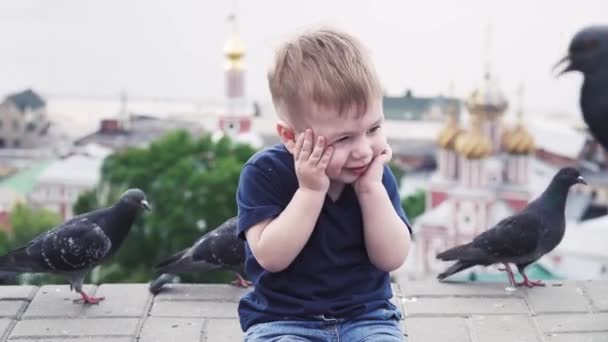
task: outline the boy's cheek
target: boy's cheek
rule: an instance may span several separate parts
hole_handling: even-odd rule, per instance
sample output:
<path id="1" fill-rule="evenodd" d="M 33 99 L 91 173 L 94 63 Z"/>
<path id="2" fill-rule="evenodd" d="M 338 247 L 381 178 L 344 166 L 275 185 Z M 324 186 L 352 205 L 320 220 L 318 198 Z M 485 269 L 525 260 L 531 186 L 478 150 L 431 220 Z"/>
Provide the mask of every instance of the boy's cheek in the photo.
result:
<path id="1" fill-rule="evenodd" d="M 329 178 L 335 178 L 339 176 L 341 168 L 335 165 L 331 165 L 331 163 L 326 170 L 326 173 Z"/>
<path id="2" fill-rule="evenodd" d="M 326 170 L 326 174 L 331 178 L 335 178 L 339 176 L 341 173 L 344 163 L 339 157 L 334 155 L 334 158 L 331 159 Z"/>

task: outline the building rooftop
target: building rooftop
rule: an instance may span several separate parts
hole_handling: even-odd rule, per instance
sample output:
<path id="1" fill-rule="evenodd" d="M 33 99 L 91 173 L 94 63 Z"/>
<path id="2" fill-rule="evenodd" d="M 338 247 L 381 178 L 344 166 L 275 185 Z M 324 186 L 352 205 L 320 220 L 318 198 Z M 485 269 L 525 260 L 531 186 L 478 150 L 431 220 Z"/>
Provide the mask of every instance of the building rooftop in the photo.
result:
<path id="1" fill-rule="evenodd" d="M 38 163 L 34 165 L 23 171 L 19 172 L 12 176 L 6 178 L 0 181 L 0 188 L 7 188 L 17 192 L 24 195 L 32 191 L 32 190 L 35 185 L 38 178 L 53 162 L 53 160 L 46 160 Z"/>
<path id="2" fill-rule="evenodd" d="M 47 104 L 45 102 L 37 93 L 30 89 L 28 89 L 21 92 L 9 95 L 5 100 L 10 101 L 22 112 L 29 108 L 30 109 L 35 110 L 39 108 L 43 107 Z"/>
<path id="3" fill-rule="evenodd" d="M 101 122 L 102 126 L 98 131 L 76 140 L 75 145 L 80 146 L 88 145 L 93 143 L 100 146 L 114 150 L 120 150 L 129 147 L 147 147 L 150 143 L 175 130 L 185 130 L 194 135 L 199 135 L 204 128 L 193 122 L 175 119 L 164 119 L 151 116 L 141 115 L 132 115 L 130 122 L 131 127 L 129 131 L 125 131 L 117 127 L 114 129 L 110 129 L 103 127 L 104 123 L 114 121 L 118 124 L 118 119 L 109 119 Z"/>
<path id="4" fill-rule="evenodd" d="M 0 337 L 6 341 L 32 342 L 37 341 L 143 342 L 240 341 L 243 335 L 237 321 L 237 306 L 239 298 L 247 291 L 227 285 L 197 285 L 173 284 L 165 291 L 154 297 L 147 290 L 147 284 L 105 284 L 98 286 L 86 285 L 85 290 L 95 295 L 107 297 L 98 305 L 85 306 L 71 302 L 76 296 L 66 285 L 26 286 L 0 286 Z M 409 342 L 430 341 L 474 342 L 479 341 L 508 342 L 519 341 L 557 342 L 568 341 L 591 342 L 608 341 L 608 281 L 553 282 L 544 288 L 505 290 L 504 283 L 439 283 L 435 281 L 411 281 L 397 277 L 394 287 L 395 297 L 393 302 L 405 312 L 406 318 L 402 323 Z"/>

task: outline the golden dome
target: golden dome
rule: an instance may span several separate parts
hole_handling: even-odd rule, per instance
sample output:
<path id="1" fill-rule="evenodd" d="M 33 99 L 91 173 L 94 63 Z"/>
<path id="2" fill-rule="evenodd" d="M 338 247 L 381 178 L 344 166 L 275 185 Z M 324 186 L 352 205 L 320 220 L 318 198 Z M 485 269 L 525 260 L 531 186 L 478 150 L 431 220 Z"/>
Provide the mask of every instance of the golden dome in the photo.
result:
<path id="1" fill-rule="evenodd" d="M 232 36 L 228 39 L 226 43 L 225 42 L 224 52 L 227 58 L 232 61 L 238 61 L 243 57 L 245 53 L 245 49 L 243 44 L 238 33 L 234 32 Z"/>
<path id="2" fill-rule="evenodd" d="M 481 128 L 481 117 L 477 115 L 473 117 L 474 123 L 471 130 L 458 136 L 455 142 L 455 149 L 458 154 L 469 159 L 479 159 L 487 157 L 493 152 L 492 144 L 489 138 L 482 133 Z"/>
<path id="3" fill-rule="evenodd" d="M 504 113 L 508 106 L 508 102 L 504 94 L 494 79 L 492 79 L 489 73 L 486 72 L 482 85 L 473 91 L 466 101 L 466 105 L 470 113 L 478 113 L 478 112 L 497 115 Z"/>
<path id="4" fill-rule="evenodd" d="M 227 68 L 242 68 L 242 59 L 245 54 L 245 48 L 243 43 L 238 32 L 236 24 L 236 19 L 234 15 L 230 15 L 228 19 L 232 26 L 232 33 L 230 37 L 226 42 L 224 48 L 224 54 L 228 59 Z"/>
<path id="5" fill-rule="evenodd" d="M 450 114 L 448 121 L 445 127 L 442 129 L 437 137 L 437 143 L 441 148 L 445 149 L 450 150 L 454 149 L 455 142 L 457 138 L 463 131 L 458 125 L 455 110 L 451 109 L 453 110 Z"/>
<path id="6" fill-rule="evenodd" d="M 523 124 L 519 123 L 516 127 L 506 131 L 503 135 L 502 140 L 502 146 L 505 151 L 511 154 L 521 154 L 519 155 L 529 154 L 533 153 L 535 148 L 534 139 L 532 136 Z"/>

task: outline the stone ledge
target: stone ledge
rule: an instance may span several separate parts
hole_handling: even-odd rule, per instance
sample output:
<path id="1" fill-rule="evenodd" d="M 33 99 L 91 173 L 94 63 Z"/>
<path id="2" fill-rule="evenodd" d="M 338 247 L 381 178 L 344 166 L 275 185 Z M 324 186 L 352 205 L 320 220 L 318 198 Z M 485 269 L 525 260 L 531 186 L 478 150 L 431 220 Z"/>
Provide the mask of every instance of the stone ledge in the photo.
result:
<path id="1" fill-rule="evenodd" d="M 0 286 L 0 336 L 1 340 L 25 342 L 30 341 L 64 342 L 85 340 L 89 342 L 111 342 L 210 341 L 217 342 L 241 340 L 243 335 L 238 324 L 236 311 L 238 300 L 247 291 L 229 285 L 173 284 L 156 296 L 149 295 L 146 284 L 103 284 L 98 286 L 86 285 L 85 289 L 94 295 L 107 297 L 101 304 L 88 306 L 72 303 L 78 296 L 65 285 L 27 286 Z M 410 281 L 398 279 L 393 288 L 395 295 L 393 302 L 406 313 L 403 327 L 411 342 L 426 341 L 510 341 L 559 342 L 563 341 L 608 342 L 608 281 L 575 281 L 550 283 L 548 287 L 507 291 L 504 284 L 492 283 L 439 283 L 435 281 Z"/>

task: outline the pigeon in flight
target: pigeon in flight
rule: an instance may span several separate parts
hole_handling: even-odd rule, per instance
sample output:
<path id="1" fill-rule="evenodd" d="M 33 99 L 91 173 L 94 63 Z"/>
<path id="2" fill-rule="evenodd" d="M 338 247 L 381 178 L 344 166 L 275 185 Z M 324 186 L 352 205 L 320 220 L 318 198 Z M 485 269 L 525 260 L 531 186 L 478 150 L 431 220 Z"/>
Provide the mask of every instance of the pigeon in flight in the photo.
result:
<path id="1" fill-rule="evenodd" d="M 154 294 L 158 293 L 162 288 L 164 284 L 171 282 L 177 274 L 181 273 L 196 272 L 204 272 L 214 270 L 231 270 L 235 273 L 236 279 L 231 283 L 236 286 L 249 287 L 251 283 L 243 278 L 240 274 L 243 270 L 245 255 L 244 243 L 236 234 L 236 228 L 237 218 L 234 217 L 227 220 L 218 227 L 199 238 L 192 246 L 181 251 L 165 259 L 155 266 L 156 269 L 161 275 L 151 282 L 150 287 L 150 292 Z"/>
<path id="2" fill-rule="evenodd" d="M 7 254 L 0 257 L 0 272 L 4 274 L 35 273 L 47 273 L 64 275 L 69 279 L 70 287 L 80 294 L 82 301 L 89 304 L 96 304 L 105 298 L 88 296 L 82 289 L 85 276 L 95 267 L 115 253 L 129 232 L 138 212 L 142 208 L 150 210 L 144 192 L 138 189 L 128 189 L 121 197 L 118 202 L 111 206 L 82 214 L 71 219 L 38 236 L 26 245 L 11 251 Z"/>
<path id="3" fill-rule="evenodd" d="M 486 266 L 499 263 L 504 264 L 511 286 L 517 286 L 525 285 L 529 287 L 543 286 L 542 281 L 530 281 L 524 272 L 526 267 L 539 259 L 545 254 L 553 250 L 561 241 L 565 232 L 565 208 L 568 192 L 571 186 L 578 183 L 587 184 L 576 168 L 567 167 L 559 170 L 543 193 L 520 212 L 504 219 L 491 228 L 474 238 L 472 242 L 452 248 L 437 255 L 437 259 L 445 261 L 458 261 L 437 277 L 440 281 L 453 274 L 477 265 Z M 523 282 L 517 284 L 509 263 L 515 264 L 523 278 Z"/>
<path id="4" fill-rule="evenodd" d="M 580 99 L 580 105 L 584 120 L 588 126 L 591 133 L 598 142 L 608 151 L 608 26 L 590 26 L 581 30 L 572 38 L 567 55 L 558 62 L 554 68 L 557 68 L 563 64 L 568 63 L 564 69 L 560 71 L 559 75 L 573 71 L 580 71 L 584 76 Z"/>

